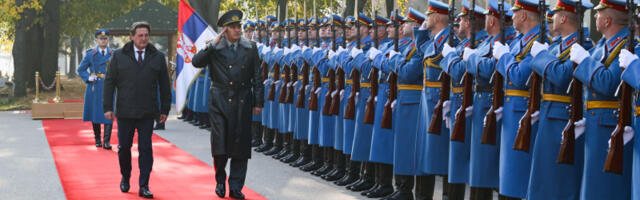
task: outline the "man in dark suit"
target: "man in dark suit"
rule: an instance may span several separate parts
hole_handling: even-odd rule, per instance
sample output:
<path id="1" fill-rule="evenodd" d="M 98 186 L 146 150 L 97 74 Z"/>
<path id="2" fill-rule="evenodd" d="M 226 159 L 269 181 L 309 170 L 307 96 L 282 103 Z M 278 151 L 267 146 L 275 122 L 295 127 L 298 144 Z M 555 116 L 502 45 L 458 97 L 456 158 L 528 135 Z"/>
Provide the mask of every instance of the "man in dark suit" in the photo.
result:
<path id="1" fill-rule="evenodd" d="M 104 97 L 103 104 L 105 119 L 114 120 L 114 90 L 117 90 L 117 104 L 115 108 L 118 126 L 119 149 L 118 154 L 122 178 L 120 188 L 122 192 L 128 192 L 130 187 L 129 182 L 131 171 L 131 148 L 135 130 L 138 130 L 138 143 L 140 175 L 139 180 L 140 189 L 139 196 L 146 198 L 153 198 L 153 194 L 149 191 L 148 182 L 153 163 L 152 144 L 151 137 L 155 117 L 161 123 L 165 122 L 171 105 L 170 84 L 165 56 L 149 43 L 150 25 L 145 22 L 134 22 L 130 34 L 131 41 L 125 44 L 124 47 L 115 51 L 108 68 L 104 86 Z"/>
<path id="2" fill-rule="evenodd" d="M 225 195 L 225 188 L 226 174 L 225 167 L 229 159 L 231 159 L 231 169 L 229 178 L 230 198 L 245 199 L 241 191 L 244 185 L 247 168 L 247 160 L 251 155 L 251 128 L 252 114 L 260 114 L 262 110 L 264 87 L 261 80 L 257 49 L 256 44 L 243 37 L 240 23 L 243 13 L 238 10 L 231 10 L 222 15 L 216 24 L 223 28 L 218 37 L 203 50 L 199 51 L 192 59 L 193 66 L 201 68 L 208 66 L 210 70 L 209 76 L 212 81 L 209 98 L 209 115 L 212 123 L 211 136 L 211 146 L 216 174 L 216 194 L 223 199 Z"/>

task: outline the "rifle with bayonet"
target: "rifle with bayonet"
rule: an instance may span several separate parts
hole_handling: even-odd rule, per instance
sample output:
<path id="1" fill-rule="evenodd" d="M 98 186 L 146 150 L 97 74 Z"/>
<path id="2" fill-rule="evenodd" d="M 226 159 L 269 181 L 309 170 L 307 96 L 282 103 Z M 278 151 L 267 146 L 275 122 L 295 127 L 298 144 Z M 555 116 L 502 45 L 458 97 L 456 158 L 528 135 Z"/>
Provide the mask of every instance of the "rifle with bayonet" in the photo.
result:
<path id="1" fill-rule="evenodd" d="M 439 96 L 439 100 L 435 106 L 428 129 L 428 133 L 440 135 L 442 131 L 443 111 L 444 102 L 449 101 L 450 91 L 450 76 L 443 72 L 440 73 L 439 77 L 441 84 L 441 88 Z M 449 19 L 449 27 L 454 27 L 455 17 L 454 18 L 455 6 L 455 0 L 449 0 L 449 11 L 448 15 Z M 454 45 L 453 41 L 454 39 L 454 31 L 449 31 L 448 44 L 453 47 Z M 426 58 L 424 65 L 428 65 Z M 452 141 L 455 137 L 451 137 Z"/>
<path id="2" fill-rule="evenodd" d="M 466 119 L 466 108 L 472 106 L 473 102 L 473 76 L 465 70 L 462 80 L 463 86 L 463 94 L 462 105 L 456 113 L 455 117 L 455 121 L 452 132 L 451 137 L 451 141 L 458 141 L 463 142 L 465 141 Z M 471 36 L 469 48 L 475 49 L 475 44 L 476 40 L 475 36 L 475 6 L 476 0 L 472 0 L 471 11 L 469 11 L 468 18 L 470 22 Z"/>
<path id="3" fill-rule="evenodd" d="M 360 75 L 361 77 L 360 71 L 356 68 L 358 67 L 354 65 L 350 74 L 350 78 L 352 79 L 352 88 L 349 98 L 348 96 L 347 106 L 345 109 L 345 114 L 344 118 L 347 119 L 355 119 L 356 94 L 360 91 Z M 357 10 L 357 4 L 354 12 L 355 24 L 357 30 L 356 35 L 356 47 L 353 48 L 360 48 L 360 27 L 359 18 Z"/>
<path id="4" fill-rule="evenodd" d="M 332 99 L 332 94 L 335 90 L 335 86 L 336 84 L 335 82 L 336 76 L 334 67 L 329 67 L 328 76 L 329 81 L 328 83 L 329 85 L 327 93 L 325 96 L 325 100 L 323 108 L 323 115 L 331 115 L 334 113 L 331 111 Z M 337 46 L 336 43 L 335 23 L 335 19 L 333 15 L 331 19 L 332 21 L 330 27 L 332 34 L 332 40 L 331 47 L 333 51 L 336 51 Z"/>
<path id="5" fill-rule="evenodd" d="M 318 95 L 315 93 L 320 86 L 321 88 L 321 74 L 317 66 L 313 66 L 313 89 L 310 96 L 309 103 L 309 110 L 314 110 L 314 111 L 318 109 Z M 314 24 L 314 26 L 316 34 L 316 47 L 320 47 L 320 41 L 319 30 L 318 25 L 319 21 L 316 14 L 314 21 L 315 19 L 316 21 Z"/>
<path id="6" fill-rule="evenodd" d="M 490 82 L 493 85 L 492 90 L 493 97 L 492 101 L 492 105 L 488 111 L 485 117 L 485 121 L 483 130 L 482 134 L 481 143 L 484 144 L 496 145 L 497 118 L 495 111 L 504 105 L 504 96 L 503 85 L 504 77 L 495 69 L 491 77 Z M 500 13 L 500 41 L 502 44 L 506 44 L 505 31 L 505 15 L 506 11 L 504 6 L 505 4 L 504 0 L 501 0 L 498 5 L 498 9 Z M 497 63 L 497 57 L 495 63 Z"/>
<path id="7" fill-rule="evenodd" d="M 619 97 L 619 111 L 618 122 L 610 138 L 610 147 L 608 151 L 605 163 L 604 170 L 606 172 L 618 174 L 623 174 L 623 161 L 624 141 L 623 136 L 625 127 L 631 125 L 632 107 L 632 88 L 626 81 L 622 81 L 617 90 L 615 95 Z M 635 40 L 635 29 L 634 22 L 638 22 L 634 19 L 636 15 L 636 6 L 635 1 L 627 0 L 626 3 L 628 9 L 629 25 L 629 31 L 627 41 L 627 50 L 634 54 Z"/>
<path id="8" fill-rule="evenodd" d="M 522 151 L 529 152 L 530 148 L 531 137 L 532 127 L 532 115 L 537 111 L 539 111 L 541 96 L 541 76 L 536 73 L 532 71 L 532 72 L 527 83 L 529 83 L 529 99 L 528 106 L 527 110 L 524 115 L 521 119 L 519 123 L 519 127 L 513 147 L 513 149 Z M 546 32 L 545 23 L 546 25 L 545 19 L 546 9 L 545 0 L 539 0 L 540 22 L 540 29 L 538 37 L 540 43 L 545 43 Z"/>
<path id="9" fill-rule="evenodd" d="M 370 91 L 370 95 L 366 102 L 365 113 L 363 123 L 368 124 L 373 124 L 375 117 L 375 110 L 376 104 L 375 100 L 377 96 L 379 84 L 378 81 L 378 75 L 379 69 L 372 66 L 369 75 L 370 85 L 371 83 Z M 374 33 L 374 37 L 373 39 L 374 43 L 374 47 L 378 48 L 378 33 L 377 29 L 378 25 L 375 19 L 377 12 L 378 11 L 374 11 L 373 29 Z M 371 62 L 373 66 L 373 61 L 371 61 Z"/>
<path id="10" fill-rule="evenodd" d="M 392 113 L 393 111 L 392 106 L 393 102 L 397 99 L 398 87 L 397 82 L 398 84 L 398 79 L 397 74 L 392 69 L 389 75 L 387 81 L 389 85 L 389 92 L 387 102 L 385 102 L 384 108 L 381 121 L 381 128 L 392 129 Z M 398 13 L 397 15 L 398 9 L 392 14 L 393 18 L 393 24 L 395 33 L 394 38 L 394 51 L 399 52 L 399 30 Z"/>
<path id="11" fill-rule="evenodd" d="M 302 74 L 302 83 L 298 93 L 298 96 L 296 102 L 296 108 L 304 108 L 305 103 L 306 91 L 306 87 L 309 83 L 309 75 L 310 75 L 309 71 L 310 67 L 309 64 L 306 59 L 303 59 L 303 65 L 301 70 Z M 313 46 L 310 44 L 309 37 L 309 28 L 308 23 L 306 17 L 306 3 L 305 1 L 303 11 L 304 15 L 304 21 L 305 21 L 303 29 L 305 31 L 306 41 L 307 46 Z"/>
<path id="12" fill-rule="evenodd" d="M 279 103 L 288 103 L 289 96 L 293 96 L 293 92 L 289 93 L 289 87 L 291 79 L 291 69 L 290 64 L 285 63 L 283 71 L 284 75 L 284 79 L 282 83 L 282 85 L 280 89 Z M 284 27 L 286 32 L 287 38 L 287 48 L 291 48 L 291 37 L 289 21 L 287 20 L 286 26 Z M 286 54 L 285 56 L 284 54 L 282 59 L 286 59 Z"/>
<path id="13" fill-rule="evenodd" d="M 275 61 L 272 70 L 274 75 L 273 76 L 273 81 L 270 86 L 268 95 L 267 96 L 267 100 L 272 101 L 274 101 L 275 100 L 276 88 L 277 83 L 280 79 L 281 74 L 280 71 L 280 66 L 279 62 Z M 280 47 L 281 45 L 282 32 L 281 34 L 280 30 L 278 33 L 279 39 L 277 42 L 277 46 Z M 279 96 L 278 102 L 280 102 L 280 98 Z"/>
<path id="14" fill-rule="evenodd" d="M 570 93 L 570 118 L 567 124 L 563 130 L 563 135 L 561 145 L 557 159 L 557 162 L 563 164 L 573 164 L 575 156 L 575 123 L 579 121 L 583 118 L 583 101 L 582 103 L 583 88 L 582 84 L 577 78 L 573 77 L 569 85 L 567 93 Z M 583 21 L 584 11 L 582 5 L 582 0 L 581 0 L 576 3 L 575 9 L 578 16 L 578 44 L 584 45 L 584 34 Z M 578 65 L 574 63 L 573 66 L 574 71 Z"/>

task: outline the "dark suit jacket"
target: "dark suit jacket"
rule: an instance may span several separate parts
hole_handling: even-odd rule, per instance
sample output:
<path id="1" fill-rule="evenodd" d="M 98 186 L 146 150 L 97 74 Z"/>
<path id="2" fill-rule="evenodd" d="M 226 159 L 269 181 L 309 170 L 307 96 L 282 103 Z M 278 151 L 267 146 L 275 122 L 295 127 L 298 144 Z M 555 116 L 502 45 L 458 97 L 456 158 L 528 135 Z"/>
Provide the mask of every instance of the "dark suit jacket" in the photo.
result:
<path id="1" fill-rule="evenodd" d="M 164 54 L 160 52 L 151 44 L 146 47 L 144 57 L 142 64 L 138 64 L 133 48 L 133 42 L 130 41 L 122 48 L 115 51 L 112 57 L 108 67 L 104 85 L 103 106 L 105 112 L 114 111 L 116 116 L 120 118 L 156 118 L 160 114 L 168 114 L 171 106 L 171 99 L 170 84 L 166 61 Z M 115 110 L 113 105 L 114 91 L 117 93 Z"/>

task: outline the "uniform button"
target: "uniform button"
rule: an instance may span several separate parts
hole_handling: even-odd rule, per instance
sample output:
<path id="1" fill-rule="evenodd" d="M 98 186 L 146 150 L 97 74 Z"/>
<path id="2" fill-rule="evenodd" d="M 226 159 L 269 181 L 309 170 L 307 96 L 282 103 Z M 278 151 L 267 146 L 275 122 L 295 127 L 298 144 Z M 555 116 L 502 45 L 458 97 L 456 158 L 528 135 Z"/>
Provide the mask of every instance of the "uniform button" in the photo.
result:
<path id="1" fill-rule="evenodd" d="M 233 84 L 232 80 L 230 83 L 229 81 L 229 85 L 233 85 Z"/>
<path id="2" fill-rule="evenodd" d="M 244 65 L 240 68 L 245 69 L 245 66 Z"/>
<path id="3" fill-rule="evenodd" d="M 228 99 L 229 102 L 232 102 L 232 99 Z"/>
<path id="4" fill-rule="evenodd" d="M 595 99 L 596 95 L 595 93 L 594 93 L 592 93 L 592 97 L 594 97 Z"/>
<path id="5" fill-rule="evenodd" d="M 591 115 L 594 116 L 595 116 L 595 114 L 592 110 Z"/>
<path id="6" fill-rule="evenodd" d="M 478 98 L 482 98 L 482 95 L 480 94 L 479 93 Z"/>
<path id="7" fill-rule="evenodd" d="M 240 103 L 244 103 L 244 100 L 240 100 Z"/>
<path id="8" fill-rule="evenodd" d="M 510 98 L 506 98 L 506 101 L 509 102 L 510 100 Z"/>
<path id="9" fill-rule="evenodd" d="M 233 68 L 232 67 L 232 65 L 229 65 L 229 69 Z"/>
<path id="10" fill-rule="evenodd" d="M 244 81 L 243 83 L 241 83 L 242 86 L 246 86 L 245 85 Z"/>
<path id="11" fill-rule="evenodd" d="M 511 82 L 509 82 L 509 86 L 512 86 L 514 84 Z"/>

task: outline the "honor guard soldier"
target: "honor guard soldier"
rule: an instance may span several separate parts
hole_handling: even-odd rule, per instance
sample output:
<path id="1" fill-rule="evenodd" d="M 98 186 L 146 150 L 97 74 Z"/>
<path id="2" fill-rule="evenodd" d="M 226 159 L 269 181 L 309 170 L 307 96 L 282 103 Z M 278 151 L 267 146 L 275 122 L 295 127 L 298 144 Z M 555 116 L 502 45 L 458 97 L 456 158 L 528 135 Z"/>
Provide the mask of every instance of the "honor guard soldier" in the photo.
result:
<path id="1" fill-rule="evenodd" d="M 277 18 L 269 15 L 265 17 L 266 21 L 264 22 L 265 28 L 265 35 L 270 37 L 263 37 L 265 42 L 263 47 L 261 51 L 263 55 L 263 61 L 267 67 L 260 69 L 269 71 L 267 74 L 267 79 L 263 83 L 265 87 L 264 97 L 265 101 L 264 109 L 261 115 L 262 119 L 261 119 L 263 127 L 263 144 L 255 149 L 256 152 L 264 152 L 270 150 L 273 146 L 274 139 L 276 134 L 274 128 L 272 124 L 271 112 L 271 107 L 272 101 L 267 101 L 267 95 L 269 94 L 270 84 L 274 82 L 273 75 L 274 75 L 271 71 L 272 62 L 272 58 L 274 54 L 272 51 L 276 48 L 277 43 L 277 39 L 270 36 L 275 35 L 273 30 L 272 25 L 276 24 Z"/>
<path id="2" fill-rule="evenodd" d="M 511 10 L 511 5 L 505 2 L 502 8 L 504 12 L 504 21 L 501 20 L 501 12 L 498 0 L 489 0 L 485 17 L 485 29 L 490 36 L 481 43 L 475 50 L 465 49 L 463 59 L 468 63 L 466 71 L 474 77 L 475 86 L 473 104 L 474 109 L 471 118 L 471 145 L 470 160 L 467 181 L 471 188 L 471 194 L 475 196 L 478 190 L 485 191 L 480 193 L 480 196 L 490 194 L 490 190 L 486 189 L 481 189 L 489 180 L 497 180 L 499 164 L 499 146 L 497 146 L 501 129 L 497 128 L 493 130 L 498 139 L 494 139 L 493 144 L 487 144 L 482 141 L 485 117 L 488 112 L 493 112 L 494 109 L 502 110 L 502 108 L 490 108 L 490 106 L 495 99 L 500 97 L 495 97 L 491 90 L 487 90 L 487 88 L 493 88 L 500 84 L 500 91 L 503 83 L 490 82 L 490 80 L 495 78 L 495 68 L 497 60 L 492 54 L 493 47 L 495 42 L 499 42 L 503 36 L 505 44 L 510 44 L 514 39 L 516 31 L 511 25 L 513 12 Z M 450 194 L 453 199 L 460 199 L 454 190 Z M 449 174 L 449 180 L 457 179 L 455 174 Z M 459 186 L 450 185 L 452 190 Z M 499 118 L 496 123 L 499 127 Z M 500 30 L 503 25 L 505 30 Z"/>
<path id="3" fill-rule="evenodd" d="M 272 148 L 263 152 L 265 155 L 269 156 L 277 154 L 283 147 L 283 136 L 284 132 L 280 132 L 282 129 L 280 122 L 280 103 L 278 102 L 278 98 L 281 91 L 280 89 L 281 79 L 281 60 L 283 56 L 282 42 L 284 34 L 283 35 L 284 28 L 280 22 L 274 21 L 271 25 L 271 37 L 273 46 L 269 66 L 270 75 L 272 82 L 268 84 L 268 91 L 266 100 L 270 105 L 269 124 L 275 138 L 274 143 Z"/>
<path id="4" fill-rule="evenodd" d="M 209 67 L 212 83 L 210 111 L 211 120 L 213 124 L 211 134 L 212 153 L 216 172 L 216 194 L 221 198 L 225 197 L 227 179 L 225 170 L 227 162 L 231 158 L 231 163 L 229 181 L 229 197 L 237 199 L 244 199 L 242 192 L 246 175 L 247 161 L 251 156 L 251 126 L 244 126 L 251 121 L 251 114 L 260 114 L 263 104 L 263 85 L 261 81 L 259 61 L 256 44 L 242 37 L 240 24 L 243 13 L 238 10 L 232 10 L 225 13 L 219 18 L 217 25 L 224 28 L 216 40 L 195 55 L 193 61 L 194 67 Z"/>
<path id="5" fill-rule="evenodd" d="M 542 99 L 538 131 L 532 153 L 532 160 L 528 192 L 528 199 L 579 199 L 580 183 L 582 176 L 582 172 L 584 153 L 584 136 L 575 142 L 575 158 L 572 164 L 558 163 L 557 159 L 560 152 L 562 139 L 558 134 L 563 132 L 569 119 L 571 98 L 567 94 L 572 75 L 574 64 L 568 58 L 572 44 L 579 44 L 579 29 L 582 28 L 579 19 L 584 13 L 578 13 L 592 8 L 593 4 L 588 1 L 566 0 L 558 0 L 552 11 L 554 15 L 549 29 L 550 33 L 558 33 L 557 38 L 562 38 L 549 44 L 542 44 L 536 40 L 531 49 L 531 54 L 534 58 L 531 64 L 532 69 L 544 79 L 542 91 L 543 95 Z M 584 41 L 583 45 L 586 49 L 590 49 L 594 46 L 589 38 L 588 31 L 584 31 Z M 521 191 L 519 195 L 509 194 L 510 197 L 525 198 Z M 582 11 L 575 8 L 577 3 L 581 3 Z M 543 173 L 546 177 L 536 176 Z"/>
<path id="6" fill-rule="evenodd" d="M 102 105 L 103 103 L 103 87 L 108 63 L 114 50 L 108 47 L 109 43 L 109 30 L 97 30 L 94 34 L 97 47 L 87 50 L 84 57 L 77 70 L 78 74 L 87 85 L 84 98 L 83 121 L 91 121 L 93 129 L 96 147 L 102 147 L 105 149 L 111 149 L 110 140 L 112 129 L 112 125 L 113 121 L 105 118 Z M 104 124 L 104 137 L 101 142 L 101 124 Z"/>
<path id="7" fill-rule="evenodd" d="M 414 39 L 401 54 L 392 50 L 389 56 L 391 60 L 394 60 L 397 67 L 394 71 L 398 76 L 398 87 L 397 98 L 393 104 L 393 118 L 394 151 L 393 158 L 395 185 L 396 191 L 386 198 L 389 199 L 407 199 L 413 197 L 414 177 L 420 172 L 416 167 L 416 125 L 415 121 L 402 119 L 417 119 L 419 103 L 422 87 L 422 63 L 423 57 L 421 47 L 429 38 L 427 30 L 417 30 L 418 21 L 424 21 L 426 16 L 418 12 L 408 14 L 402 29 L 405 34 L 410 33 Z M 429 1 L 430 6 L 436 1 Z"/>
<path id="8" fill-rule="evenodd" d="M 250 20 L 247 20 L 243 26 L 243 36 L 246 38 L 255 42 L 258 39 L 257 36 L 256 34 L 254 38 L 254 34 L 256 29 L 256 23 Z"/>
<path id="9" fill-rule="evenodd" d="M 451 96 L 449 102 L 444 104 L 448 107 L 448 113 L 443 111 L 445 122 L 451 133 L 454 133 L 453 127 L 457 123 L 456 114 L 459 109 L 464 110 L 465 114 L 469 114 L 465 120 L 464 141 L 454 140 L 449 141 L 449 154 L 448 179 L 449 186 L 448 191 L 449 199 L 464 199 L 465 190 L 465 184 L 469 182 L 470 162 L 470 148 L 480 143 L 478 137 L 477 142 L 471 133 L 475 120 L 481 120 L 486 112 L 485 106 L 490 104 L 474 104 L 477 102 L 482 102 L 482 98 L 489 99 L 490 87 L 487 80 L 482 80 L 474 75 L 476 71 L 469 71 L 468 67 L 474 64 L 469 64 L 469 57 L 484 46 L 483 54 L 488 54 L 489 50 L 487 46 L 489 38 L 487 31 L 485 29 L 485 16 L 487 11 L 476 5 L 473 10 L 467 0 L 462 2 L 463 7 L 462 12 L 458 15 L 460 20 L 458 36 L 464 38 L 461 42 L 455 49 L 447 44 L 443 48 L 442 55 L 444 55 L 442 68 L 451 78 Z M 473 93 L 474 97 L 467 97 L 463 96 L 463 89 L 462 79 L 465 72 L 474 77 L 473 81 L 475 85 Z M 473 105 L 466 108 L 461 108 L 463 104 L 463 98 L 473 98 Z M 475 34 L 473 49 L 471 48 L 472 34 Z M 497 20 L 494 25 L 498 25 Z M 497 155 L 497 150 L 494 155 Z"/>
<path id="10" fill-rule="evenodd" d="M 625 130 L 632 130 L 634 131 L 627 134 L 630 135 L 625 137 L 625 140 L 629 140 L 633 139 L 633 161 L 631 195 L 631 199 L 636 200 L 640 199 L 640 137 L 634 136 L 640 129 L 640 99 L 638 96 L 638 90 L 640 90 L 640 85 L 638 81 L 640 80 L 640 62 L 637 62 L 638 58 L 637 54 L 634 54 L 623 48 L 619 56 L 620 67 L 626 68 L 621 77 L 623 81 L 627 83 L 636 90 L 633 116 L 633 127 L 625 127 Z M 635 52 L 639 53 L 638 48 L 640 45 L 636 45 Z"/>
<path id="11" fill-rule="evenodd" d="M 573 74 L 586 88 L 584 96 L 585 103 L 584 122 L 576 123 L 576 130 L 582 129 L 585 133 L 576 132 L 576 137 L 584 137 L 584 165 L 582 177 L 580 199 L 629 199 L 631 192 L 631 167 L 632 145 L 624 145 L 623 162 L 621 174 L 616 174 L 603 171 L 609 147 L 608 141 L 617 124 L 618 116 L 621 111 L 617 109 L 619 105 L 619 97 L 616 97 L 616 90 L 621 80 L 621 70 L 618 58 L 620 51 L 630 43 L 627 39 L 629 32 L 628 10 L 624 1 L 616 0 L 603 0 L 593 9 L 597 11 L 595 17 L 597 29 L 603 36 L 593 49 L 588 51 L 580 44 L 572 44 L 570 52 L 570 60 L 577 64 Z"/>

